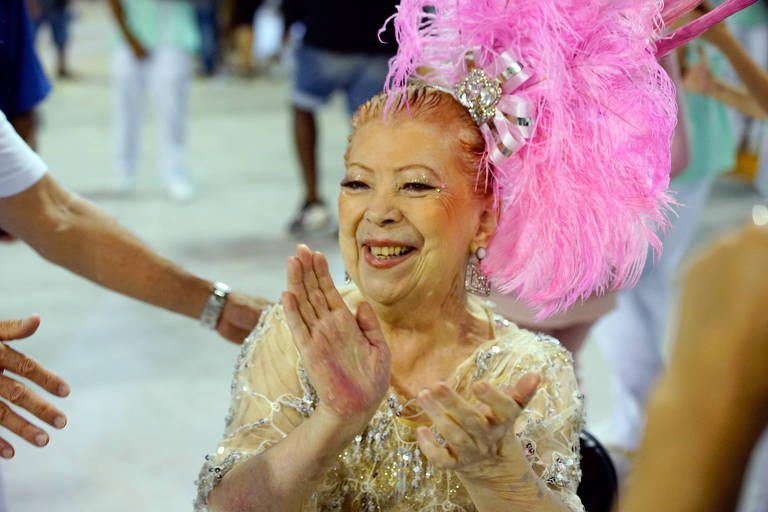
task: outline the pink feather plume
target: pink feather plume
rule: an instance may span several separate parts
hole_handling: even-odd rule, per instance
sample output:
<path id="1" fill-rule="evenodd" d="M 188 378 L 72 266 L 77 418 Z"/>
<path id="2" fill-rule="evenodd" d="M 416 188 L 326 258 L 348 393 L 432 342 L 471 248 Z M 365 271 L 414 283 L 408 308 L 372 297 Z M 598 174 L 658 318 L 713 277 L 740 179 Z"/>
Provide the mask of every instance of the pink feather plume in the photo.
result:
<path id="1" fill-rule="evenodd" d="M 501 69 L 489 69 L 506 50 L 534 76 L 515 92 L 534 107 L 535 132 L 530 142 L 498 167 L 484 160 L 491 173 L 500 208 L 500 222 L 482 266 L 492 281 L 502 292 L 513 293 L 539 311 L 539 320 L 595 293 L 631 285 L 637 281 L 651 247 L 661 250 L 657 232 L 664 225 L 671 202 L 669 195 L 670 143 L 676 120 L 674 86 L 655 58 L 655 44 L 662 25 L 660 3 L 652 1 L 616 0 L 403 0 L 394 21 L 400 47 L 390 66 L 391 88 L 399 92 L 420 65 L 432 68 L 426 76 L 416 76 L 427 83 L 452 88 L 466 73 L 463 63 L 464 51 L 478 46 L 483 50 L 475 55 L 477 65 L 494 77 Z"/>

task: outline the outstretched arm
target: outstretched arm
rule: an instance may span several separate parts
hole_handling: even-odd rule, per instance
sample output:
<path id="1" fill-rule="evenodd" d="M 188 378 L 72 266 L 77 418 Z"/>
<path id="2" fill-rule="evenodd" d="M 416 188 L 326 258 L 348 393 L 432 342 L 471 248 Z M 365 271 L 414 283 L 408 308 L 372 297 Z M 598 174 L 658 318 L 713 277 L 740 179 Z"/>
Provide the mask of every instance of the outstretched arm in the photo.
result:
<path id="1" fill-rule="evenodd" d="M 4 229 L 27 243 L 46 259 L 111 290 L 192 318 L 199 318 L 213 287 L 213 283 L 192 274 L 152 250 L 110 216 L 89 202 L 71 193 L 47 174 L 34 185 L 21 193 L 0 200 L 0 217 Z M 220 334 L 231 341 L 241 342 L 257 323 L 260 313 L 266 302 L 240 294 L 230 294 L 217 327 Z"/>

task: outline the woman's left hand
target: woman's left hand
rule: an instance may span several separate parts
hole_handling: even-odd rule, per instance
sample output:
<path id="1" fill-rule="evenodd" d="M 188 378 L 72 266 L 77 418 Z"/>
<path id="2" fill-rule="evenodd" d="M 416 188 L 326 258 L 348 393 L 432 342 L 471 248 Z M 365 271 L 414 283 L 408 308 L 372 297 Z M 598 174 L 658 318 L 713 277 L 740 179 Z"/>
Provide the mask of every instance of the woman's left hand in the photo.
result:
<path id="1" fill-rule="evenodd" d="M 444 442 L 439 442 L 428 428 L 423 426 L 417 429 L 416 436 L 420 449 L 436 468 L 456 471 L 458 476 L 473 480 L 493 479 L 499 476 L 522 476 L 531 469 L 512 428 L 519 414 L 536 392 L 540 379 L 538 375 L 530 373 L 522 377 L 516 386 L 500 389 L 484 381 L 475 382 L 472 386 L 472 391 L 480 403 L 476 405 L 471 404 L 442 382 L 430 389 L 426 389 L 419 393 L 418 399 L 425 412 L 429 416 Z"/>

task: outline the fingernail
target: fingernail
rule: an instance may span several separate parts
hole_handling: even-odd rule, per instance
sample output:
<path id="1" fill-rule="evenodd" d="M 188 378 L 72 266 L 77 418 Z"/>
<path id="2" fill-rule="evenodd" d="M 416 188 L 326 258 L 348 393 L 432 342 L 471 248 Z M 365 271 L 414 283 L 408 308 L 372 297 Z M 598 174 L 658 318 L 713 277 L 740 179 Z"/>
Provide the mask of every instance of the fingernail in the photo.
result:
<path id="1" fill-rule="evenodd" d="M 48 437 L 45 433 L 39 433 L 34 437 L 35 443 L 39 446 L 45 446 L 48 442 L 49 438 Z"/>
<path id="2" fill-rule="evenodd" d="M 55 427 L 60 429 L 65 427 L 67 422 L 65 417 L 63 416 L 58 416 L 54 419 L 53 423 Z"/>
<path id="3" fill-rule="evenodd" d="M 68 385 L 66 384 L 61 384 L 58 388 L 58 394 L 61 396 L 66 396 L 70 393 L 70 389 Z"/>
<path id="4" fill-rule="evenodd" d="M 1 451 L 0 454 L 3 458 L 8 459 L 12 458 L 14 454 L 14 451 L 10 448 L 6 447 L 2 449 L 2 453 Z"/>

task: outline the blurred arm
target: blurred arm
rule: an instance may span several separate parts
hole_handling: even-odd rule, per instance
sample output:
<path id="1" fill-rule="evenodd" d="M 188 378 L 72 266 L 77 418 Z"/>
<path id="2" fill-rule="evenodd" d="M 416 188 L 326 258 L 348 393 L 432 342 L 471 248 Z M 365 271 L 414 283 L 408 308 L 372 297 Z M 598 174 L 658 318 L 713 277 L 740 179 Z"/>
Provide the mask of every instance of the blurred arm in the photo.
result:
<path id="1" fill-rule="evenodd" d="M 744 115 L 761 121 L 767 118 L 766 112 L 758 101 L 756 97 L 743 87 L 739 87 L 725 82 L 719 79 L 715 79 L 712 86 L 709 96 L 725 104 L 734 108 Z"/>
<path id="2" fill-rule="evenodd" d="M 100 285 L 142 301 L 197 319 L 213 287 L 211 282 L 195 276 L 153 251 L 103 211 L 66 190 L 47 174 L 37 184 L 14 196 L 0 199 L 0 214 L 4 229 L 26 242 L 44 258 Z"/>
<path id="3" fill-rule="evenodd" d="M 630 486 L 626 490 L 621 512 L 645 512 L 649 510 L 663 510 L 667 512 L 716 512 L 735 509 L 742 480 L 752 449 L 768 423 L 768 317 L 765 313 L 765 305 L 768 301 L 768 273 L 764 272 L 768 250 L 768 230 L 751 226 L 738 235 L 721 240 L 690 268 L 683 286 L 680 319 L 675 351 L 667 372 L 650 400 L 646 431 Z"/>
<path id="4" fill-rule="evenodd" d="M 111 11 L 118 25 L 119 30 L 133 51 L 137 58 L 142 59 L 147 56 L 146 50 L 131 30 L 127 23 L 124 10 L 120 0 L 107 0 Z"/>
<path id="5" fill-rule="evenodd" d="M 711 28 L 703 34 L 702 38 L 716 46 L 727 58 L 739 78 L 764 113 L 768 113 L 768 72 L 755 63 L 747 51 L 724 22 L 721 22 Z M 693 12 L 693 16 L 699 16 L 712 10 L 713 6 L 710 2 L 705 2 Z"/>
<path id="6" fill-rule="evenodd" d="M 679 62 L 674 53 L 672 53 L 660 59 L 660 63 L 674 83 L 676 92 L 677 116 L 677 124 L 672 138 L 671 147 L 671 157 L 670 176 L 673 177 L 681 173 L 688 167 L 690 160 L 690 153 L 688 129 L 688 118 L 685 105 Z"/>

